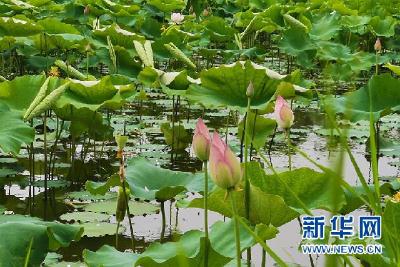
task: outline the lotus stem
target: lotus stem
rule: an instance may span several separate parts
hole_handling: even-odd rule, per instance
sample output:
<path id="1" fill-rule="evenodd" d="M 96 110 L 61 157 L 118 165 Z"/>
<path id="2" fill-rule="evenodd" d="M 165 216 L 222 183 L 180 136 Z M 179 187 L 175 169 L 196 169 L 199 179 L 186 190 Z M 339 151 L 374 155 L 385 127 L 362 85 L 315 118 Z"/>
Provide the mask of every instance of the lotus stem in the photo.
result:
<path id="1" fill-rule="evenodd" d="M 48 172 L 47 163 L 47 116 L 46 112 L 44 112 L 43 123 L 44 142 L 44 168 L 45 174 L 44 172 L 45 178 L 44 184 L 45 190 L 45 202 L 47 202 L 48 195 L 47 188 L 47 181 L 48 177 L 47 172 Z"/>
<path id="2" fill-rule="evenodd" d="M 245 222 L 238 216 L 236 216 L 237 221 L 245 228 L 259 245 L 272 257 L 279 266 L 287 267 L 288 265 L 271 249 L 264 240 L 261 239 Z"/>
<path id="3" fill-rule="evenodd" d="M 165 231 L 166 223 L 165 206 L 165 201 L 161 201 L 161 206 L 160 204 L 162 219 L 162 223 L 161 236 L 160 238 L 162 243 L 164 241 Z"/>
<path id="4" fill-rule="evenodd" d="M 288 147 L 288 161 L 289 171 L 293 170 L 292 169 L 292 164 L 291 151 L 292 143 L 291 145 L 290 133 L 290 129 L 289 127 L 286 131 L 286 135 Z"/>
<path id="5" fill-rule="evenodd" d="M 28 267 L 29 265 L 29 264 L 31 253 L 33 242 L 33 237 L 32 237 L 29 244 L 27 253 L 25 259 L 24 263 L 24 267 Z"/>
<path id="6" fill-rule="evenodd" d="M 244 160 L 245 164 L 244 167 L 245 189 L 245 214 L 247 219 L 249 219 L 250 215 L 250 183 L 248 177 L 247 164 L 248 166 L 248 152 L 249 154 L 248 142 L 249 138 L 248 137 L 248 129 L 250 129 L 249 124 L 250 118 L 249 120 L 251 109 L 250 111 L 251 103 L 251 97 L 248 97 L 247 106 L 245 125 L 244 138 L 245 151 L 244 152 Z M 251 248 L 247 249 L 247 265 L 250 266 L 251 260 Z"/>
<path id="7" fill-rule="evenodd" d="M 204 168 L 204 177 L 205 175 L 204 184 L 204 222 L 205 240 L 205 256 L 204 265 L 205 267 L 208 266 L 208 174 L 207 161 L 205 161 L 203 162 Z"/>
<path id="8" fill-rule="evenodd" d="M 228 191 L 229 196 L 230 194 L 232 209 L 232 215 L 233 213 L 232 219 L 234 220 L 235 224 L 235 235 L 236 249 L 236 253 L 237 267 L 240 267 L 241 265 L 241 256 L 240 239 L 240 235 L 239 222 L 237 212 L 236 204 L 235 199 L 233 194 L 234 192 L 235 191 L 232 190 Z"/>
<path id="9" fill-rule="evenodd" d="M 120 222 L 118 220 L 117 225 L 115 236 L 115 245 L 116 249 L 118 249 L 118 245 L 119 233 Z"/>

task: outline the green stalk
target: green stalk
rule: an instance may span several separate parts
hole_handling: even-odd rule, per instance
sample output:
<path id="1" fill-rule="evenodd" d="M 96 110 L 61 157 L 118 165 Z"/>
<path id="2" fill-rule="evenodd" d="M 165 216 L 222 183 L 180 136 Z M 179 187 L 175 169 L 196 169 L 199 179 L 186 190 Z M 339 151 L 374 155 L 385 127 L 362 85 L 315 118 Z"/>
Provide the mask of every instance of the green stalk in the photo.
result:
<path id="1" fill-rule="evenodd" d="M 245 149 L 244 154 L 244 160 L 245 164 L 244 167 L 245 189 L 245 210 L 246 218 L 249 219 L 250 215 L 250 183 L 248 177 L 247 164 L 248 166 L 248 129 L 250 129 L 249 124 L 249 118 L 251 110 L 250 111 L 251 103 L 251 97 L 246 98 L 248 99 L 246 113 L 245 129 L 244 134 Z M 251 264 L 251 248 L 247 249 L 247 265 L 250 266 Z"/>
<path id="2" fill-rule="evenodd" d="M 28 267 L 31 253 L 33 242 L 33 237 L 32 237 L 29 244 L 27 254 L 25 258 L 24 267 Z"/>
<path id="3" fill-rule="evenodd" d="M 120 223 L 118 220 L 117 225 L 115 236 L 115 245 L 116 249 L 118 249 L 118 245 L 119 231 Z"/>
<path id="4" fill-rule="evenodd" d="M 205 267 L 208 266 L 208 174 L 207 161 L 204 161 L 204 173 L 205 177 L 204 188 L 204 220 L 205 240 L 205 256 L 204 265 Z"/>
<path id="5" fill-rule="evenodd" d="M 47 164 L 47 115 L 45 111 L 44 113 L 43 125 L 44 137 L 44 168 L 45 174 L 44 172 L 45 178 L 44 184 L 45 190 L 45 200 L 47 203 L 47 181 L 48 177 L 47 172 L 48 171 Z"/>
<path id="6" fill-rule="evenodd" d="M 240 267 L 241 265 L 241 257 L 240 238 L 239 219 L 237 213 L 236 203 L 234 198 L 233 193 L 235 191 L 231 190 L 233 191 L 228 191 L 229 196 L 230 194 L 231 201 L 233 218 L 235 222 L 235 235 L 236 249 L 237 267 Z"/>
<path id="7" fill-rule="evenodd" d="M 291 146 L 290 132 L 290 128 L 288 129 L 286 129 L 286 133 L 288 148 L 288 161 L 289 171 L 293 170 L 292 169 L 292 163 L 291 152 L 291 148 L 292 144 Z"/>
<path id="8" fill-rule="evenodd" d="M 279 266 L 287 267 L 288 265 L 271 249 L 255 232 L 238 216 L 236 216 L 237 221 L 245 228 L 260 246 L 272 257 Z"/>
<path id="9" fill-rule="evenodd" d="M 161 210 L 162 220 L 162 224 L 161 236 L 160 238 L 162 243 L 164 240 L 165 231 L 166 223 L 166 219 L 165 210 L 164 201 L 162 201 L 161 204 Z"/>
<path id="10" fill-rule="evenodd" d="M 376 195 L 376 201 L 377 201 L 376 205 L 378 214 L 381 214 L 382 210 L 381 211 L 380 196 L 381 196 L 380 191 L 379 178 L 378 167 L 377 152 L 376 139 L 375 132 L 374 119 L 372 111 L 370 111 L 370 151 L 371 157 L 372 171 L 374 184 Z"/>

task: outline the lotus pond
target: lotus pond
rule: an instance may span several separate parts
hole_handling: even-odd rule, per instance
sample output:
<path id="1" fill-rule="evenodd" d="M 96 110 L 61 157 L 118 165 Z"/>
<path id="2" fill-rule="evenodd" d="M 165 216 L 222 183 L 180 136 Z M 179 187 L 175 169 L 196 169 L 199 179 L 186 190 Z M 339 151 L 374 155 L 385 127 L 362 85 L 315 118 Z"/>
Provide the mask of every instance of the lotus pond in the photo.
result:
<path id="1" fill-rule="evenodd" d="M 55 266 L 112 267 L 147 266 L 400 266 L 400 50 L 400 2 L 396 0 L 306 0 L 300 1 L 262 0 L 2 0 L 0 6 L 0 267 Z M 341 248 L 333 253 L 321 250 L 310 252 L 304 248 Z"/>

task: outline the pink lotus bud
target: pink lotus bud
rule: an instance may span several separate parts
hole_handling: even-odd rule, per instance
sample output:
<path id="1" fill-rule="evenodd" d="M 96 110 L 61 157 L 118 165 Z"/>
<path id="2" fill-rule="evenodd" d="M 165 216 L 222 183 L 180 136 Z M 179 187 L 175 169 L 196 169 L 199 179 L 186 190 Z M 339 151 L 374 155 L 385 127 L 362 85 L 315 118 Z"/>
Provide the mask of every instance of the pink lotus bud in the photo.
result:
<path id="1" fill-rule="evenodd" d="M 171 21 L 176 24 L 180 24 L 182 23 L 184 19 L 184 15 L 183 15 L 180 13 L 172 13 L 171 16 Z"/>
<path id="2" fill-rule="evenodd" d="M 224 189 L 230 189 L 236 186 L 240 181 L 242 177 L 241 165 L 238 159 L 230 149 L 225 142 L 223 142 L 217 132 L 214 132 L 211 146 L 210 155 L 210 173 L 213 180 L 215 184 Z"/>
<path id="3" fill-rule="evenodd" d="M 283 97 L 279 96 L 278 96 L 276 100 L 275 107 L 275 118 L 279 127 L 283 129 L 287 129 L 291 127 L 293 123 L 294 119 L 294 115 L 293 112 L 288 104 Z"/>
<path id="4" fill-rule="evenodd" d="M 209 159 L 211 140 L 208 128 L 206 126 L 201 118 L 199 118 L 196 124 L 196 126 L 193 138 L 192 145 L 194 152 L 199 159 L 203 161 L 205 161 Z"/>
<path id="5" fill-rule="evenodd" d="M 375 51 L 380 52 L 382 49 L 382 45 L 380 39 L 381 38 L 377 38 L 376 43 L 375 41 L 374 47 Z"/>

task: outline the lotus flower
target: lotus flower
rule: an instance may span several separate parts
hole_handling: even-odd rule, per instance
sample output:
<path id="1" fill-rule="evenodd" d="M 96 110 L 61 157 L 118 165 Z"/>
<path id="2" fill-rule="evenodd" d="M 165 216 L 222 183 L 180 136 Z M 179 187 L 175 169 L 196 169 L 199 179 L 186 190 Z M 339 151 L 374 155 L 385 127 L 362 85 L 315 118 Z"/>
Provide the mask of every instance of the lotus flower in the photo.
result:
<path id="1" fill-rule="evenodd" d="M 214 132 L 210 152 L 210 171 L 211 177 L 216 185 L 224 189 L 230 189 L 236 186 L 241 180 L 242 174 L 240 163 L 238 159 L 230 149 L 225 142 L 222 141 L 218 133 Z"/>
<path id="2" fill-rule="evenodd" d="M 294 119 L 294 115 L 293 112 L 288 104 L 283 97 L 279 96 L 278 96 L 276 100 L 275 109 L 275 118 L 279 127 L 283 129 L 287 129 L 291 127 L 293 123 Z"/>
<path id="3" fill-rule="evenodd" d="M 194 152 L 199 159 L 203 161 L 205 161 L 209 159 L 210 149 L 211 143 L 211 139 L 208 128 L 206 126 L 201 118 L 199 118 L 196 124 L 196 126 L 193 138 L 192 145 Z"/>
<path id="4" fill-rule="evenodd" d="M 176 24 L 180 24 L 182 23 L 184 19 L 184 15 L 183 15 L 180 13 L 172 13 L 171 16 L 171 21 Z"/>

